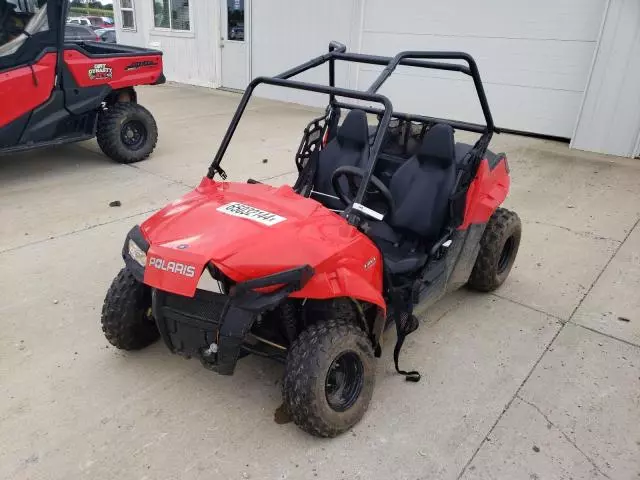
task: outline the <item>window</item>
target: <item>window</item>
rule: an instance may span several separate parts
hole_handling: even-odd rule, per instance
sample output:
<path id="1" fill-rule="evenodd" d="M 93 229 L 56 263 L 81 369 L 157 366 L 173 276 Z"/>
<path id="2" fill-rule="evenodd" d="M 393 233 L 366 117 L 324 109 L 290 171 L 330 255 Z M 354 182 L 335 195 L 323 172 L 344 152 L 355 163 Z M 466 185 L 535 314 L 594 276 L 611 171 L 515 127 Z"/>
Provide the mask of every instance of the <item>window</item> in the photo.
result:
<path id="1" fill-rule="evenodd" d="M 10 0 L 4 2 L 0 0 L 0 58 L 14 54 L 25 42 L 31 35 L 48 30 L 47 7 L 46 1 L 42 0 L 28 0 L 24 1 Z"/>
<path id="2" fill-rule="evenodd" d="M 227 0 L 227 40 L 244 41 L 244 0 Z"/>
<path id="3" fill-rule="evenodd" d="M 154 0 L 154 24 L 156 28 L 161 28 L 182 31 L 189 31 L 191 28 L 190 23 L 189 0 Z"/>
<path id="4" fill-rule="evenodd" d="M 133 0 L 121 0 L 121 6 L 122 30 L 136 30 Z"/>

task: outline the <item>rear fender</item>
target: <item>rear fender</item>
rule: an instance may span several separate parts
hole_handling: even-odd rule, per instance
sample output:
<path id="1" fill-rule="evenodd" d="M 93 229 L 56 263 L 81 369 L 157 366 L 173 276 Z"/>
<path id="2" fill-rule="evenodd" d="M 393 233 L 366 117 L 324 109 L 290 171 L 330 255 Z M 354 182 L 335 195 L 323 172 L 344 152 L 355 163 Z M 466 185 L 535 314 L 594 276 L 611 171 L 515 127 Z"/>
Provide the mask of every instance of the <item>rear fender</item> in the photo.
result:
<path id="1" fill-rule="evenodd" d="M 118 90 L 112 91 L 107 95 L 107 97 L 104 102 L 108 105 L 112 105 L 118 102 L 129 103 L 137 103 L 137 93 L 133 87 L 127 87 Z"/>
<path id="2" fill-rule="evenodd" d="M 466 198 L 465 211 L 463 223 L 458 228 L 463 231 L 473 224 L 483 224 L 488 222 L 492 214 L 502 203 L 505 199 L 509 191 L 510 181 L 508 166 L 506 156 L 501 156 L 492 168 L 487 159 L 483 159 L 480 164 L 476 175 L 469 187 Z"/>

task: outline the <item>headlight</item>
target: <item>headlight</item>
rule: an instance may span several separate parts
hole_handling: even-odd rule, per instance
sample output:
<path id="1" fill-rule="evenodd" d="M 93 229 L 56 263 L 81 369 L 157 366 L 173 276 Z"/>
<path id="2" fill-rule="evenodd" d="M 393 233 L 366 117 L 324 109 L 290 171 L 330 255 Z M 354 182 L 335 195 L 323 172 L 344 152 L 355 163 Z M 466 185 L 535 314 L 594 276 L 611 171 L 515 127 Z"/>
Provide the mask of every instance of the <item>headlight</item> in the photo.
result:
<path id="1" fill-rule="evenodd" d="M 128 244 L 128 252 L 129 256 L 141 266 L 145 268 L 147 256 L 145 252 L 131 239 L 129 239 Z"/>

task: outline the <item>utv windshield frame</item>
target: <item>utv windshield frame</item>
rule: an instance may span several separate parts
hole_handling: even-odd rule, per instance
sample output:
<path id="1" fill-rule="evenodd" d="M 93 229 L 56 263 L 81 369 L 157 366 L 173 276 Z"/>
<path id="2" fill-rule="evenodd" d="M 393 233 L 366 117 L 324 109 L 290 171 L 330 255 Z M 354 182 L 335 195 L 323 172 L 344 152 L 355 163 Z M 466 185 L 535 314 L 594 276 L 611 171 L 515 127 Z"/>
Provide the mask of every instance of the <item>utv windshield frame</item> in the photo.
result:
<path id="1" fill-rule="evenodd" d="M 320 93 L 329 95 L 330 108 L 360 109 L 368 113 L 377 114 L 379 118 L 379 124 L 370 150 L 368 166 L 352 205 L 347 206 L 344 212 L 349 213 L 353 204 L 361 204 L 365 195 L 379 155 L 385 133 L 388 129 L 391 118 L 412 121 L 447 124 L 457 129 L 478 133 L 482 136 L 477 144 L 484 153 L 493 133 L 499 133 L 499 129 L 495 127 L 476 63 L 472 56 L 463 52 L 423 51 L 403 51 L 392 57 L 379 56 L 346 52 L 346 46 L 332 41 L 329 46 L 329 52 L 290 69 L 274 77 L 260 76 L 251 81 L 244 93 L 212 163 L 209 168 L 207 177 L 212 179 L 217 172 L 225 172 L 220 168 L 220 164 L 255 88 L 262 84 L 270 85 Z M 394 111 L 390 100 L 377 92 L 399 65 L 438 70 L 460 72 L 472 78 L 485 120 L 485 125 L 461 121 L 443 119 Z M 367 90 L 355 90 L 335 86 L 335 61 L 341 61 L 383 66 L 385 67 Z M 294 80 L 290 78 L 329 62 L 329 86 Z M 379 104 L 381 108 L 363 106 L 339 101 L 336 96 Z M 464 61 L 466 65 L 460 64 L 428 60 L 455 60 Z"/>

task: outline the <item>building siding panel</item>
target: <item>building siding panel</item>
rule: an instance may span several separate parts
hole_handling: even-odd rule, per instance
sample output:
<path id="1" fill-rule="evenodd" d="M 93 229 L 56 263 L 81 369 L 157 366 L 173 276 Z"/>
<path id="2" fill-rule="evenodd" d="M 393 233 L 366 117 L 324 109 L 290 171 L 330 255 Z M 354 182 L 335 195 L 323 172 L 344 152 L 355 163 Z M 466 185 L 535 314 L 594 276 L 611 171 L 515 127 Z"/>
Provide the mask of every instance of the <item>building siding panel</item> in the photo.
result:
<path id="1" fill-rule="evenodd" d="M 588 86 L 585 94 L 581 112 L 572 143 L 572 147 L 585 150 L 624 156 L 639 155 L 638 142 L 640 138 L 640 2 L 636 0 L 611 0 L 607 13 Z"/>

